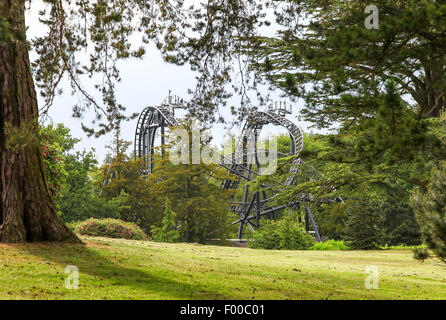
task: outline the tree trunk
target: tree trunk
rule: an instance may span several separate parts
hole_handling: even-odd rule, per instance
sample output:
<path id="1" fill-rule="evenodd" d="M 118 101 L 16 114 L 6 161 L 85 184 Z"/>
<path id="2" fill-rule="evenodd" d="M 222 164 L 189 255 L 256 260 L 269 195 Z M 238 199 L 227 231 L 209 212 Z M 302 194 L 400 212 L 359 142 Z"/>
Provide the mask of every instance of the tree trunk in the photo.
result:
<path id="1" fill-rule="evenodd" d="M 9 29 L 12 39 L 4 43 L 0 43 L 0 189 L 0 242 L 51 241 L 62 241 L 81 242 L 78 238 L 65 226 L 58 216 L 47 186 L 38 136 L 38 112 L 37 99 L 30 64 L 27 45 L 25 40 L 24 1 L 8 0 L 0 0 L 0 16 L 7 17 L 9 24 Z"/>

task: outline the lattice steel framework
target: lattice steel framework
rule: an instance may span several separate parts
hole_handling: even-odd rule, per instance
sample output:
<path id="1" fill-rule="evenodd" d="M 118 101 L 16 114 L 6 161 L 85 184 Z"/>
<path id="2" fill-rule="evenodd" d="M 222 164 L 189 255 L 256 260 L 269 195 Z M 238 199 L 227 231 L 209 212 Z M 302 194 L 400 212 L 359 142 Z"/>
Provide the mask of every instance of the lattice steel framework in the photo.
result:
<path id="1" fill-rule="evenodd" d="M 303 131 L 295 124 L 284 117 L 291 112 L 291 107 L 283 103 L 274 103 L 264 111 L 256 111 L 250 114 L 244 126 L 241 137 L 237 143 L 235 151 L 231 158 L 217 154 L 221 159 L 221 165 L 235 175 L 235 179 L 223 181 L 222 187 L 226 189 L 234 189 L 243 188 L 243 199 L 233 199 L 230 209 L 240 217 L 231 225 L 239 224 L 238 238 L 242 239 L 245 225 L 254 232 L 260 227 L 260 220 L 263 216 L 274 220 L 275 214 L 288 207 L 298 210 L 303 206 L 305 213 L 305 223 L 307 231 L 313 232 L 317 240 L 321 241 L 318 227 L 308 204 L 310 200 L 310 195 L 298 196 L 294 202 L 287 205 L 276 206 L 272 205 L 275 195 L 267 195 L 266 191 L 252 191 L 249 184 L 242 182 L 243 180 L 247 182 L 251 181 L 261 174 L 258 156 L 257 142 L 263 127 L 269 124 L 285 128 L 291 139 L 290 153 L 285 156 L 294 156 L 289 175 L 283 185 L 288 186 L 296 183 L 296 175 L 302 162 L 299 156 L 304 148 Z M 156 137 L 158 133 L 161 140 L 161 146 L 165 144 L 164 138 L 166 128 L 178 125 L 175 115 L 175 109 L 184 107 L 182 100 L 175 96 L 170 96 L 159 106 L 151 106 L 144 109 L 140 115 L 135 132 L 134 153 L 137 158 L 144 158 L 147 165 L 145 174 L 151 174 L 154 169 L 152 161 L 153 160 Z M 253 139 L 254 150 L 247 150 L 248 139 Z M 310 231 L 310 223 L 314 230 Z"/>

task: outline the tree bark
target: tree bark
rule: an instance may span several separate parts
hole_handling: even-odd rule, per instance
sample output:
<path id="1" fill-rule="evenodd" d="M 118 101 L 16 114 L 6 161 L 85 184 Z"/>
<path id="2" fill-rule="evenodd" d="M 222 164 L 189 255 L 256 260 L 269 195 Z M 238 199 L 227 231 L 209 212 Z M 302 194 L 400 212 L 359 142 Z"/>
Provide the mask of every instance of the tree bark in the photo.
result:
<path id="1" fill-rule="evenodd" d="M 0 242 L 6 243 L 44 241 L 61 241 L 80 242 L 73 232 L 66 227 L 58 216 L 47 186 L 45 171 L 38 137 L 33 135 L 38 135 L 38 109 L 36 93 L 33 80 L 28 52 L 29 49 L 25 39 L 25 5 L 23 0 L 0 0 L 0 16 L 7 17 L 9 24 L 9 32 L 12 36 L 11 40 L 0 44 L 0 195 Z M 22 139 L 22 143 L 16 143 L 17 135 Z M 27 137 L 24 142 L 23 136 Z"/>

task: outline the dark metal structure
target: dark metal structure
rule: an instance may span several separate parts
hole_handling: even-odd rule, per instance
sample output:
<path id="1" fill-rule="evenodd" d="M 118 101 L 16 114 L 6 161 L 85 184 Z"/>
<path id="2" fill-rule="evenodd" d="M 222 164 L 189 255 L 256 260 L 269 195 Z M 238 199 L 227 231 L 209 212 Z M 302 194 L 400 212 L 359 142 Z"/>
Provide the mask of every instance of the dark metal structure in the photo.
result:
<path id="1" fill-rule="evenodd" d="M 175 118 L 175 108 L 183 108 L 183 102 L 178 96 L 169 95 L 160 106 L 147 107 L 142 112 L 138 120 L 135 134 L 134 151 L 135 157 L 139 158 L 144 157 L 149 165 L 147 169 L 149 174 L 153 172 L 153 165 L 152 163 L 155 144 L 155 139 L 158 133 L 161 140 L 161 146 L 165 146 L 165 131 L 166 127 L 176 126 L 177 122 Z"/>
<path id="2" fill-rule="evenodd" d="M 291 106 L 282 102 L 274 102 L 264 111 L 258 111 L 251 113 L 244 126 L 241 136 L 236 145 L 235 152 L 229 157 L 217 154 L 221 160 L 219 164 L 235 175 L 235 179 L 223 181 L 222 188 L 236 190 L 243 187 L 243 194 L 241 198 L 234 197 L 233 201 L 230 205 L 232 211 L 238 215 L 238 219 L 231 224 L 239 224 L 238 238 L 242 239 L 244 228 L 247 227 L 254 232 L 259 228 L 261 218 L 274 219 L 276 214 L 288 207 L 292 210 L 299 210 L 303 207 L 305 214 L 305 223 L 307 231 L 314 233 L 317 241 L 321 241 L 318 227 L 309 206 L 310 198 L 309 194 L 297 196 L 293 203 L 277 206 L 273 205 L 276 194 L 269 194 L 263 190 L 249 190 L 253 188 L 248 182 L 253 180 L 261 174 L 262 166 L 259 160 L 259 152 L 272 152 L 257 149 L 259 136 L 263 128 L 268 124 L 285 128 L 290 136 L 291 142 L 289 154 L 277 154 L 277 156 L 291 156 L 293 160 L 289 175 L 284 183 L 279 183 L 285 187 L 296 183 L 297 174 L 302 163 L 299 157 L 304 148 L 303 131 L 295 124 L 284 116 L 291 113 Z M 164 138 L 166 128 L 178 125 L 175 115 L 175 109 L 184 107 L 183 101 L 179 98 L 170 94 L 160 106 L 151 106 L 144 109 L 140 115 L 136 128 L 134 149 L 135 157 L 143 157 L 147 165 L 145 174 L 151 174 L 154 169 L 152 162 L 154 152 L 156 137 L 159 136 L 161 145 L 165 144 Z M 311 225 L 313 230 L 309 230 Z"/>

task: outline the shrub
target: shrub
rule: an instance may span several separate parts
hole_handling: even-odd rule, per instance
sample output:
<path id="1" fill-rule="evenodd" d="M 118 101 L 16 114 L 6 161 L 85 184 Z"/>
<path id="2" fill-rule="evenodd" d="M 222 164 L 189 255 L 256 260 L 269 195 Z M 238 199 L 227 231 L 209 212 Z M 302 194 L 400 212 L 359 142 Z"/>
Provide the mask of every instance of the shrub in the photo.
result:
<path id="1" fill-rule="evenodd" d="M 100 237 L 119 238 L 135 240 L 147 240 L 148 238 L 146 234 L 135 224 L 116 219 L 109 218 L 105 219 L 96 219 L 93 218 L 77 223 L 70 224 L 74 232 L 83 235 Z"/>
<path id="2" fill-rule="evenodd" d="M 417 248 L 415 248 L 412 250 L 414 255 L 414 259 L 421 261 L 427 260 L 426 259 L 430 256 L 427 248 L 421 247 Z"/>
<path id="3" fill-rule="evenodd" d="M 314 243 L 313 237 L 305 232 L 302 226 L 294 215 L 290 215 L 278 221 L 265 221 L 260 229 L 252 235 L 252 240 L 248 242 L 248 247 L 252 248 L 284 250 L 306 250 L 312 247 Z"/>
<path id="4" fill-rule="evenodd" d="M 272 221 L 264 221 L 261 229 L 256 232 L 252 235 L 252 241 L 248 241 L 248 247 L 252 248 L 273 250 L 274 249 L 280 249 L 280 238 L 277 232 L 276 222 Z"/>
<path id="5" fill-rule="evenodd" d="M 329 240 L 325 242 L 315 243 L 311 248 L 311 250 L 330 251 L 338 251 L 340 250 L 345 251 L 350 249 L 343 241 Z"/>

